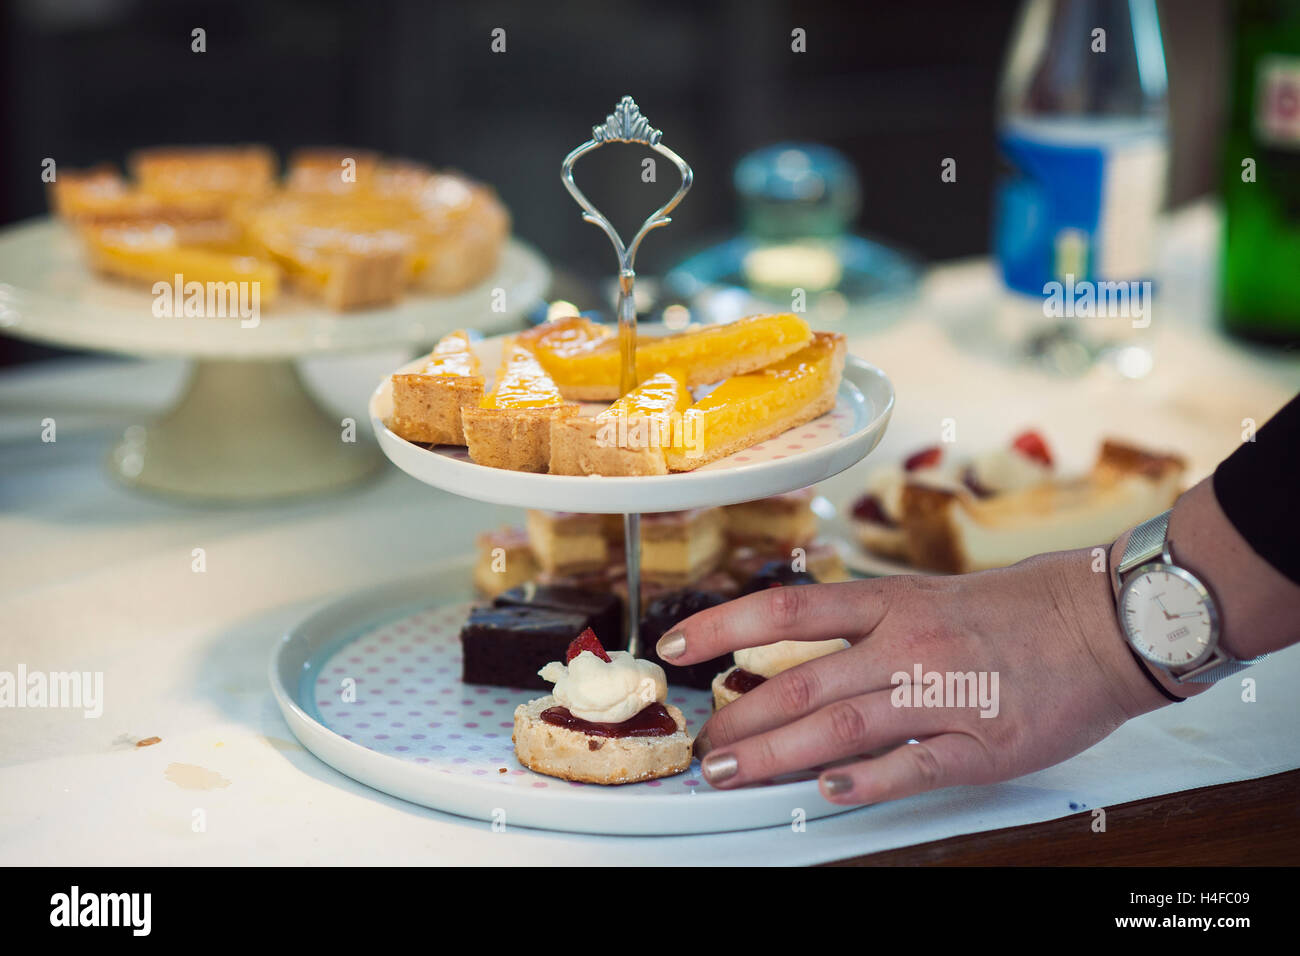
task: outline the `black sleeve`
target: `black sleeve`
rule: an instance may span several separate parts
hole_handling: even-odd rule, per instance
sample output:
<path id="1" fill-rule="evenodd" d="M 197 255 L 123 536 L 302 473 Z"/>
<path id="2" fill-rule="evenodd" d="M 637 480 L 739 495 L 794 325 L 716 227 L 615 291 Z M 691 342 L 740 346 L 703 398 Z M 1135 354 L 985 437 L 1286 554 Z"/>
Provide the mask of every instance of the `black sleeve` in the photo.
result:
<path id="1" fill-rule="evenodd" d="M 1299 394 L 1257 431 L 1254 442 L 1245 442 L 1217 467 L 1212 483 L 1217 499 L 1227 518 L 1256 552 L 1283 575 L 1300 585 L 1300 426 L 1300 396 Z"/>

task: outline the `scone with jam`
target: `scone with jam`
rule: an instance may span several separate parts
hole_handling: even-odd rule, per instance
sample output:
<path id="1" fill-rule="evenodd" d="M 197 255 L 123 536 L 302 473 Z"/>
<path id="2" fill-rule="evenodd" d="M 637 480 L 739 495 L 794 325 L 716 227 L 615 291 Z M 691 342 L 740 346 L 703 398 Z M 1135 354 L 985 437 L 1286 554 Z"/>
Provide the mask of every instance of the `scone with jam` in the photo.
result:
<path id="1" fill-rule="evenodd" d="M 519 705 L 515 712 L 513 740 L 518 761 L 533 771 L 567 780 L 607 785 L 638 782 L 674 775 L 690 767 L 693 743 L 681 710 L 667 703 L 667 683 L 663 669 L 652 661 L 640 660 L 621 650 L 607 653 L 590 627 L 569 645 L 565 662 L 549 662 L 538 674 L 555 685 L 553 694 Z"/>

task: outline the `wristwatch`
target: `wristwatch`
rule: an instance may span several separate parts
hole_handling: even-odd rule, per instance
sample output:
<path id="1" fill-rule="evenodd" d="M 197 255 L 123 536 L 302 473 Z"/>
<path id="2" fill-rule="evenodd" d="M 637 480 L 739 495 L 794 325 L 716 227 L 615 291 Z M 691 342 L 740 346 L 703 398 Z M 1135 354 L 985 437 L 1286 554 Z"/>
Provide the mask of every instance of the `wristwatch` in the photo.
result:
<path id="1" fill-rule="evenodd" d="M 1239 671 L 1264 658 L 1241 660 L 1232 657 L 1220 645 L 1220 623 L 1217 605 L 1208 587 L 1193 573 L 1175 563 L 1168 536 L 1169 510 L 1133 528 L 1115 570 L 1118 587 L 1117 606 L 1120 627 L 1132 651 L 1142 660 L 1166 670 L 1175 682 L 1208 684 Z"/>

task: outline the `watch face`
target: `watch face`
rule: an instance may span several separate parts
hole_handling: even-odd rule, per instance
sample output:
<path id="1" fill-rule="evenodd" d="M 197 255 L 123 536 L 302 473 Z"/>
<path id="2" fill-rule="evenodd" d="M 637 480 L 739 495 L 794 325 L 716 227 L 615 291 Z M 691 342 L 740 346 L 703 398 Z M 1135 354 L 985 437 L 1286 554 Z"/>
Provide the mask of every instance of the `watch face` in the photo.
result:
<path id="1" fill-rule="evenodd" d="M 1143 567 L 1126 582 L 1119 598 L 1120 620 L 1132 647 L 1144 657 L 1166 668 L 1186 669 L 1205 659 L 1217 644 L 1218 628 L 1217 610 L 1209 593 L 1194 576 L 1181 568 L 1162 564 L 1150 564 Z"/>

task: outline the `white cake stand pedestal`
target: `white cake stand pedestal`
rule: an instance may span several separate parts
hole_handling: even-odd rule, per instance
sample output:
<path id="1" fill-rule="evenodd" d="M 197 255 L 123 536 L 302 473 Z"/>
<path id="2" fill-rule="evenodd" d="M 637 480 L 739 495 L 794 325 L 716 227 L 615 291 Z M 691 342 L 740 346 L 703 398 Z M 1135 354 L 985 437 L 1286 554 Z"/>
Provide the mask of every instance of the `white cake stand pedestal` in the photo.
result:
<path id="1" fill-rule="evenodd" d="M 283 295 L 252 323 L 236 317 L 155 317 L 151 290 L 98 277 L 89 269 L 75 236 L 58 222 L 43 218 L 0 231 L 0 332 L 42 343 L 139 356 L 182 356 L 193 362 L 181 399 L 151 423 L 132 424 L 109 456 L 109 471 L 130 486 L 189 499 L 217 502 L 246 502 L 341 489 L 376 473 L 383 461 L 357 423 L 350 424 L 322 408 L 302 383 L 295 361 L 303 357 L 406 346 L 422 348 L 459 326 L 496 331 L 517 325 L 518 316 L 543 295 L 550 280 L 549 268 L 538 253 L 517 239 L 507 244 L 495 273 L 473 289 L 449 297 L 411 296 L 392 307 L 339 314 L 292 295 Z"/>

